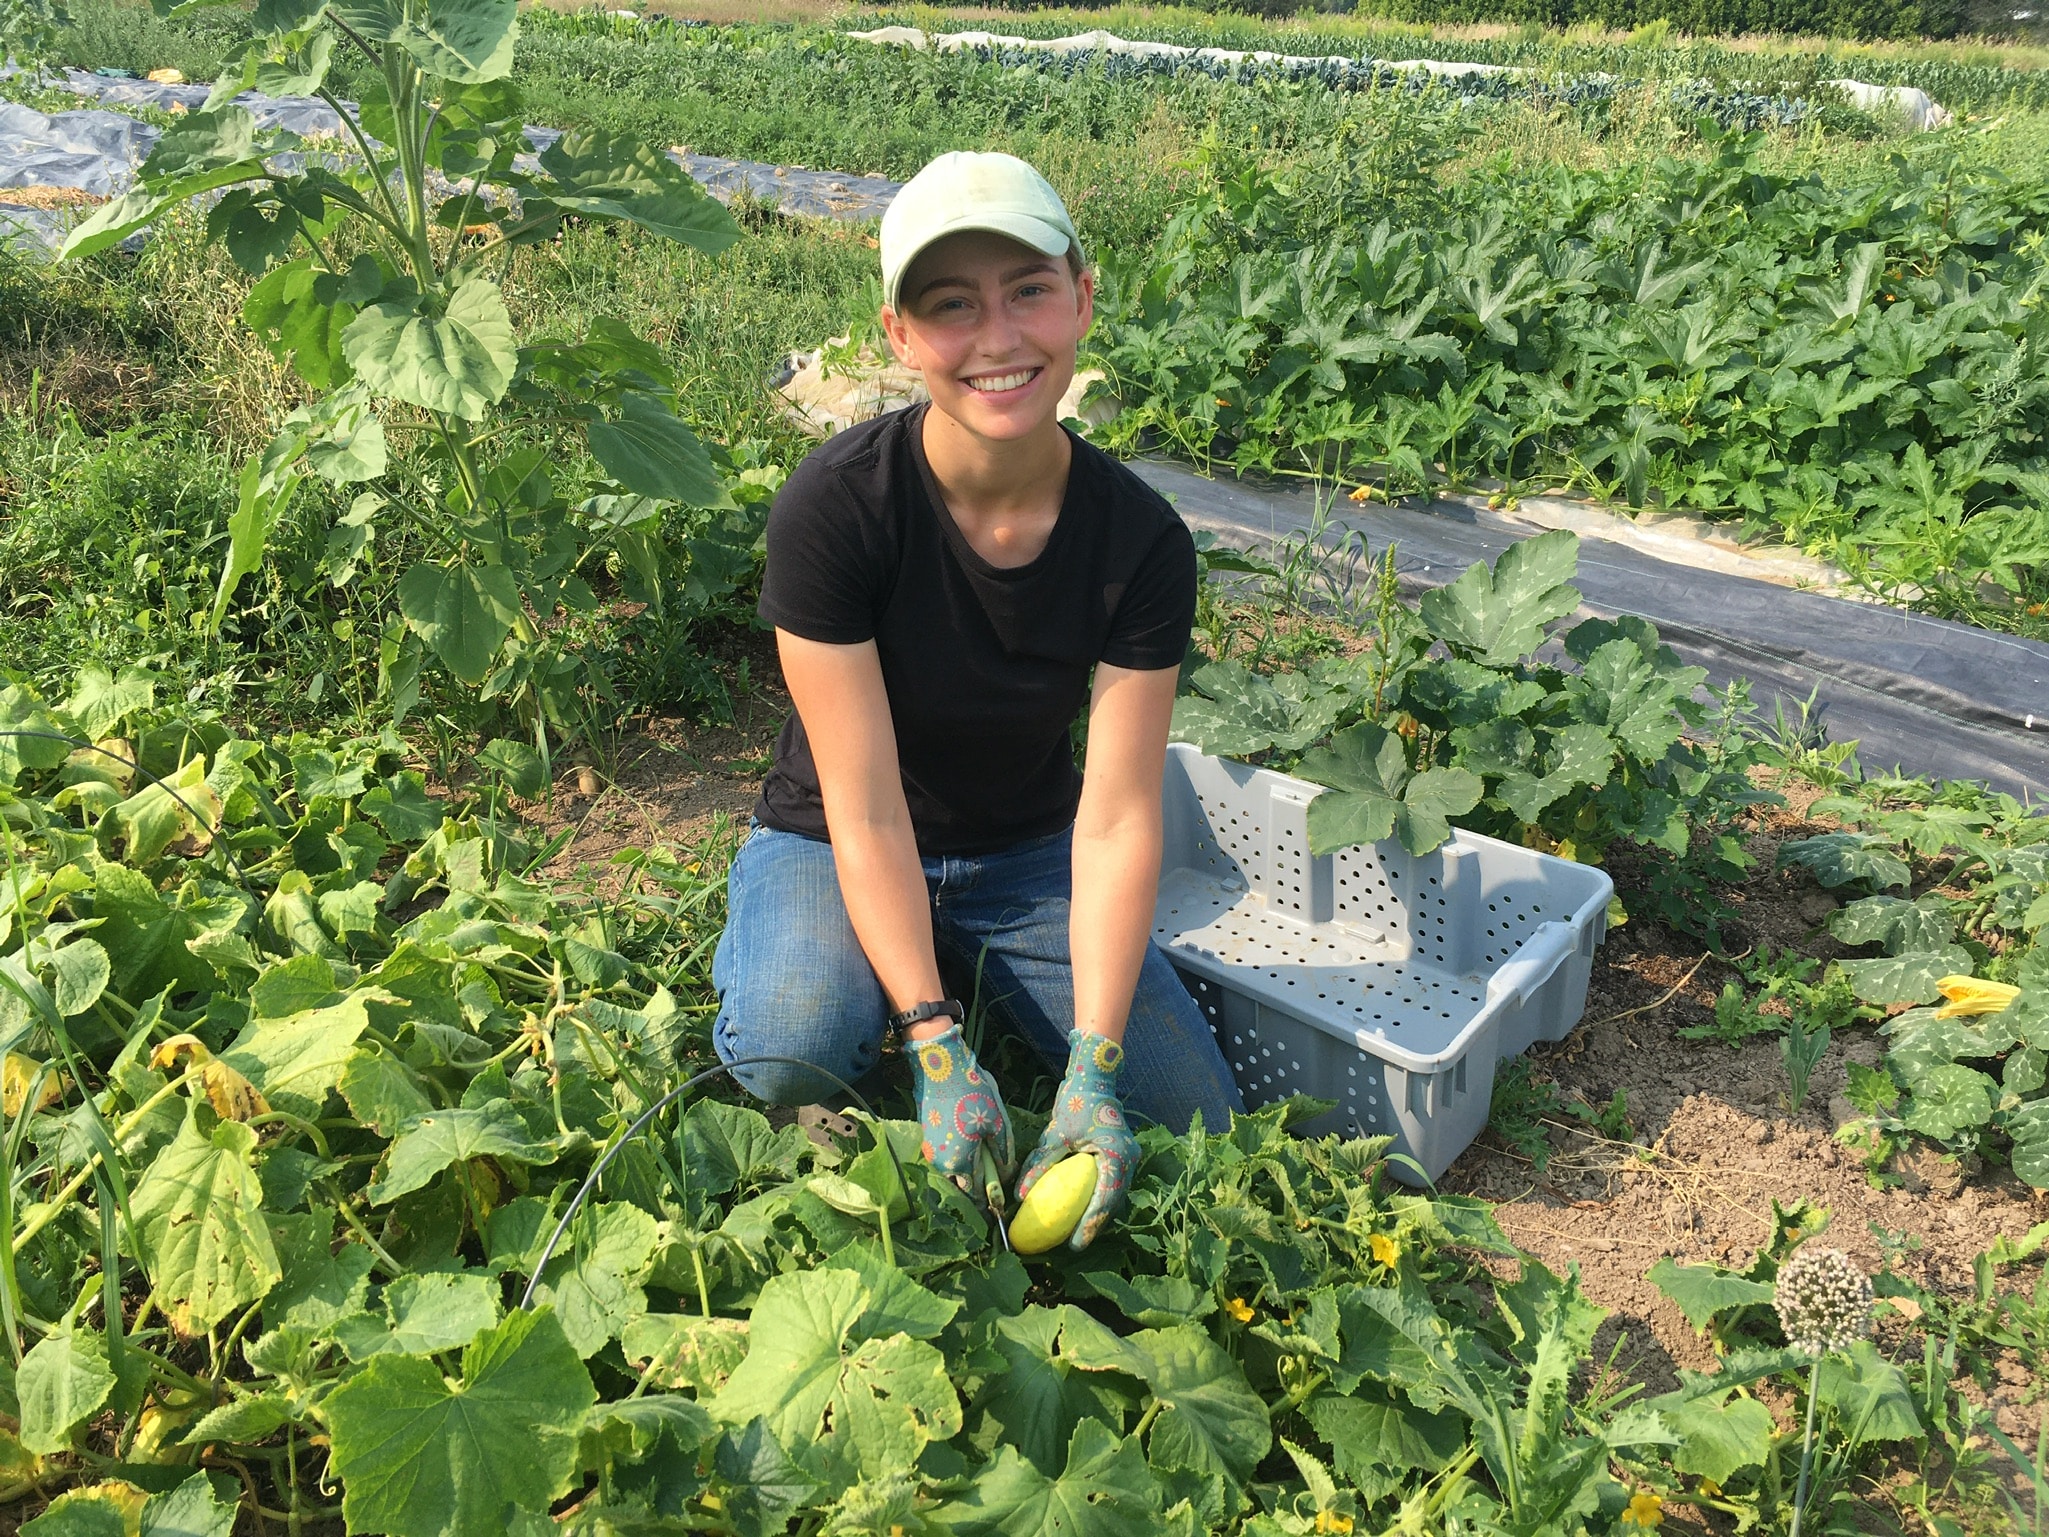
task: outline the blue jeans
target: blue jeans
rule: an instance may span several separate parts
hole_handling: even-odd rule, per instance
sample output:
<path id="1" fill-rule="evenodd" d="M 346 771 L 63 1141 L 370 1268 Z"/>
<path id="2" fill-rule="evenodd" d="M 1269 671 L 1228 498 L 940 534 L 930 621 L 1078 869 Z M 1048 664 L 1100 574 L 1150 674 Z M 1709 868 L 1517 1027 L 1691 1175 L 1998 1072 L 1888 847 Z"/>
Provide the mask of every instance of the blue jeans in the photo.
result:
<path id="1" fill-rule="evenodd" d="M 854 1083 L 876 1066 L 889 1008 L 846 913 L 830 844 L 757 824 L 737 854 L 729 876 L 729 920 L 713 958 L 713 981 L 721 1002 L 712 1038 L 722 1061 L 763 1053 L 796 1057 Z M 939 966 L 950 987 L 979 987 L 986 1020 L 1026 1041 L 1056 1081 L 1065 1068 L 1074 1016 L 1072 964 L 1069 956 L 1070 834 L 1065 831 L 993 854 L 923 859 Z M 1119 1096 L 1128 1111 L 1182 1133 L 1196 1110 L 1216 1130 L 1244 1103 L 1213 1035 L 1164 953 L 1149 943 L 1126 1028 Z M 835 1091 L 830 1081 L 795 1064 L 738 1068 L 734 1075 L 755 1097 L 778 1105 L 816 1102 Z"/>

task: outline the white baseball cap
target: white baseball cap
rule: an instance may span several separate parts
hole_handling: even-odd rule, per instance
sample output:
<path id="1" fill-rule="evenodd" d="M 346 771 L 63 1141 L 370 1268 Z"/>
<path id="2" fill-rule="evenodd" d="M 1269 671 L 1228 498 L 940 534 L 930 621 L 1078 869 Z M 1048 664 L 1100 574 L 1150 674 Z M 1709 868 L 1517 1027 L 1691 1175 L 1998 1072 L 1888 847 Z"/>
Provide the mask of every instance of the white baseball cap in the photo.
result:
<path id="1" fill-rule="evenodd" d="M 967 230 L 1002 234 L 1050 257 L 1063 257 L 1080 247 L 1073 223 L 1057 192 L 1036 169 L 1021 159 L 1005 153 L 956 151 L 939 155 L 903 186 L 884 213 L 879 234 L 884 300 L 894 309 L 903 275 L 920 252 L 941 238 Z"/>

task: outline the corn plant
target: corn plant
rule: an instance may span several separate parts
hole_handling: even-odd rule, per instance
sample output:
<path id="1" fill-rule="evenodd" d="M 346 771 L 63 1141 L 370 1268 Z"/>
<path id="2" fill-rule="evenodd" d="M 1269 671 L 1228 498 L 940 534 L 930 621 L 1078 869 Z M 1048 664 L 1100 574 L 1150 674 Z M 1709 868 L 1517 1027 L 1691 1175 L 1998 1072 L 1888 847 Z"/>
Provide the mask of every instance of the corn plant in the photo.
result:
<path id="1" fill-rule="evenodd" d="M 340 586 L 380 540 L 423 552 L 397 581 L 399 614 L 382 631 L 380 680 L 399 716 L 415 701 L 428 660 L 518 718 L 545 749 L 550 729 L 578 729 L 592 679 L 562 630 L 600 605 L 586 573 L 610 559 L 638 598 L 660 603 L 666 560 L 660 536 L 665 508 L 731 506 L 709 453 L 681 418 L 675 378 L 659 350 L 616 319 L 599 319 L 581 339 L 521 342 L 503 292 L 516 251 L 557 235 L 567 220 L 612 221 L 714 253 L 738 237 L 732 218 L 663 153 L 605 132 L 573 132 L 530 154 L 510 73 L 518 29 L 515 0 L 267 0 L 254 15 L 259 38 L 197 110 L 163 134 L 130 190 L 75 230 L 63 251 L 70 258 L 103 250 L 198 195 L 208 197 L 207 232 L 255 282 L 242 316 L 310 392 L 245 468 L 210 620 L 216 629 L 306 482 L 360 488 L 329 536 L 327 573 Z M 235 97 L 251 86 L 273 96 L 316 96 L 332 110 L 347 147 L 340 154 L 259 122 Z M 358 54 L 371 82 L 359 107 L 339 100 L 328 78 L 346 52 Z M 558 472 L 563 442 L 581 439 L 598 469 L 575 496 Z"/>

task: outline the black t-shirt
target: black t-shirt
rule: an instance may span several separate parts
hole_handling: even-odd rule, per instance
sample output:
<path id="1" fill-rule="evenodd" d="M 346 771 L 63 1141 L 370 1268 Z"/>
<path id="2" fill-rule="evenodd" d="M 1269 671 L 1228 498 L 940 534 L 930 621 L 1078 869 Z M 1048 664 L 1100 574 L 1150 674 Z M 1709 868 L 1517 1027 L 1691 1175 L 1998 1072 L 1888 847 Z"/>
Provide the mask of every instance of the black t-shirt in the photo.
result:
<path id="1" fill-rule="evenodd" d="M 923 405 L 849 428 L 808 454 L 775 498 L 767 526 L 767 562 L 758 612 L 765 622 L 803 638 L 834 645 L 876 641 L 891 710 L 904 788 L 919 848 L 926 855 L 988 853 L 1059 831 L 1072 821 L 1081 791 L 1068 732 L 1086 702 L 1095 663 L 1147 670 L 1177 667 L 1186 650 L 1196 602 L 1196 565 L 1192 536 L 1166 501 L 1125 468 L 1072 434 L 1072 463 L 1060 513 L 1043 553 L 1021 568 L 996 568 L 977 555 L 946 509 L 922 450 Z M 801 722 L 793 711 L 781 732 L 756 814 L 768 826 L 821 839 L 828 837 L 816 772 Z"/>

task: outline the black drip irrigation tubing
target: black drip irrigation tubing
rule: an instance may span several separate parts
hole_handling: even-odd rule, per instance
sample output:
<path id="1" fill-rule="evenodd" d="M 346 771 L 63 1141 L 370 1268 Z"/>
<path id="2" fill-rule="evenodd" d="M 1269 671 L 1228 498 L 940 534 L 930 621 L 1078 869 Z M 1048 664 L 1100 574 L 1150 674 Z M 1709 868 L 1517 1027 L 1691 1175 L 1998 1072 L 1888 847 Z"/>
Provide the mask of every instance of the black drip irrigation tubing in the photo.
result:
<path id="1" fill-rule="evenodd" d="M 1667 561 L 1633 547 L 1583 533 L 1576 585 L 1582 593 L 1581 618 L 1638 614 L 1655 622 L 1662 638 L 1687 663 L 1704 667 L 1717 686 L 1748 678 L 1765 721 L 1781 711 L 1790 722 L 1820 723 L 1832 741 L 1854 741 L 1867 774 L 1892 770 L 1943 779 L 1979 780 L 2029 802 L 2049 799 L 2049 645 L 1903 610 Z M 1376 551 L 1394 543 L 1403 584 L 1412 589 L 1446 585 L 1475 561 L 1490 561 L 1538 528 L 1442 499 L 1426 507 L 1366 505 L 1329 518 L 1325 532 L 1337 539 L 1356 529 Z M 1316 500 L 1310 491 L 1207 478 L 1181 465 L 1142 460 L 1129 466 L 1173 503 L 1185 522 L 1238 543 L 1300 539 L 1315 525 Z"/>

